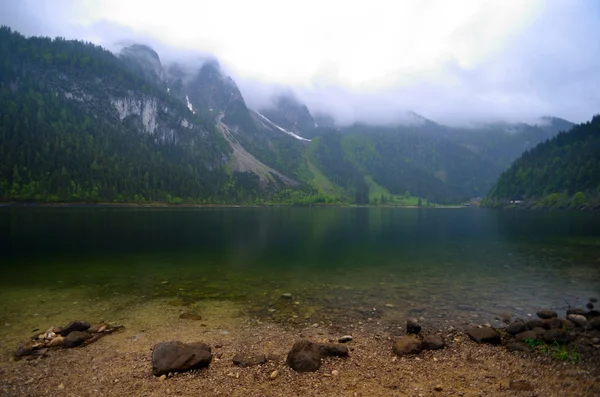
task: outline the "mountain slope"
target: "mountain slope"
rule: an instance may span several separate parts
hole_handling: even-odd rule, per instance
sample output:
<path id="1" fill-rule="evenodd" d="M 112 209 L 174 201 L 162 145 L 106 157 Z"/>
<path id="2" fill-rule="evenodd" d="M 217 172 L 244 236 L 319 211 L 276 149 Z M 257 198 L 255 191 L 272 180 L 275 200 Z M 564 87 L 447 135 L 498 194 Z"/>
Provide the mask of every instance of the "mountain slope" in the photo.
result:
<path id="1" fill-rule="evenodd" d="M 552 206 L 570 205 L 578 206 L 587 201 L 598 201 L 598 194 L 600 190 L 600 116 L 595 116 L 591 121 L 574 127 L 570 131 L 561 133 L 555 137 L 542 143 L 527 151 L 510 166 L 499 178 L 489 195 L 491 199 L 499 201 L 512 199 L 537 201 L 543 205 Z"/>

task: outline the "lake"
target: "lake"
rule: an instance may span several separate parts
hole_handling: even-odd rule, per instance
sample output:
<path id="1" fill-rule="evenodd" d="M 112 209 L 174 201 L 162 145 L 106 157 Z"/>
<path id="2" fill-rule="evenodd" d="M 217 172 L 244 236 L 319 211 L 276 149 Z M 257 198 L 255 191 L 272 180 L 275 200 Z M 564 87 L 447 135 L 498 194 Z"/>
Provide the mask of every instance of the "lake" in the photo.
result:
<path id="1" fill-rule="evenodd" d="M 564 310 L 569 306 L 584 306 L 590 297 L 600 297 L 600 217 L 586 212 L 503 211 L 479 209 L 317 208 L 268 207 L 264 208 L 120 208 L 98 207 L 1 207 L 0 212 L 0 334 L 12 341 L 19 329 L 42 327 L 79 318 L 127 323 L 127 312 L 152 303 L 188 307 L 201 303 L 230 301 L 239 306 L 240 314 L 293 326 L 320 323 L 376 322 L 382 326 L 401 324 L 408 315 L 439 325 L 458 325 L 470 323 L 498 323 L 497 316 L 506 312 L 526 318 L 540 308 Z"/>

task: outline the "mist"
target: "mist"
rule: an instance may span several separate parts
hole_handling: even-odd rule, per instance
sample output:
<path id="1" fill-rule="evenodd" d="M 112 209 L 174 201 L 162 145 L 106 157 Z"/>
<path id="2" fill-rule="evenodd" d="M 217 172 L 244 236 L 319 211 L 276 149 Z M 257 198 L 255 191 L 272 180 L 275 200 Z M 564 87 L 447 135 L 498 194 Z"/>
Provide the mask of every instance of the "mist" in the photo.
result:
<path id="1" fill-rule="evenodd" d="M 224 71 L 236 81 L 249 106 L 258 109 L 270 106 L 274 95 L 291 92 L 313 112 L 329 114 L 341 125 L 357 122 L 380 124 L 402 121 L 411 110 L 442 124 L 461 125 L 483 122 L 536 122 L 543 116 L 561 117 L 574 122 L 584 122 L 600 111 L 600 6 L 589 1 L 509 2 L 453 2 L 451 9 L 443 2 L 407 2 L 390 17 L 383 7 L 391 7 L 389 3 L 373 2 L 380 8 L 378 16 L 370 19 L 368 9 L 328 5 L 321 7 L 293 2 L 289 12 L 298 14 L 295 20 L 276 2 L 260 1 L 252 9 L 241 3 L 227 1 L 222 6 L 211 3 L 172 1 L 135 9 L 135 2 L 57 0 L 23 1 L 0 0 L 0 23 L 27 35 L 59 36 L 93 42 L 117 53 L 125 46 L 135 43 L 148 45 L 158 53 L 164 66 L 177 62 L 189 75 L 208 59 L 218 59 Z M 404 30 L 394 24 L 410 23 Z M 269 29 L 259 27 L 270 22 Z M 223 14 L 228 9 L 236 15 Z"/>

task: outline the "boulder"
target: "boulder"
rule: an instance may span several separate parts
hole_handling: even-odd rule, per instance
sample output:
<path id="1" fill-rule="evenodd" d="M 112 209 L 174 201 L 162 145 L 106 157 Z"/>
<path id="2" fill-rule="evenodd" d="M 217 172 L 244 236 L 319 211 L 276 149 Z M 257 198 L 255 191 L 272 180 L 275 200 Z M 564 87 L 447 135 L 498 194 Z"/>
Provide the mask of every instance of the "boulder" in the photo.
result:
<path id="1" fill-rule="evenodd" d="M 567 316 L 573 314 L 584 315 L 586 314 L 586 310 L 582 308 L 571 308 L 566 311 Z"/>
<path id="2" fill-rule="evenodd" d="M 321 353 L 318 345 L 306 340 L 302 340 L 295 343 L 292 348 L 288 353 L 286 362 L 289 367 L 298 372 L 313 372 L 318 370 L 321 364 Z"/>
<path id="3" fill-rule="evenodd" d="M 517 351 L 519 352 L 523 352 L 529 354 L 531 351 L 528 347 L 522 344 L 518 343 L 510 343 L 506 345 L 507 350 L 513 352 Z"/>
<path id="4" fill-rule="evenodd" d="M 62 347 L 69 348 L 80 346 L 86 342 L 91 336 L 88 332 L 82 331 L 72 331 L 62 340 L 61 345 Z"/>
<path id="5" fill-rule="evenodd" d="M 240 354 L 236 354 L 232 360 L 234 364 L 243 367 L 247 367 L 259 365 L 263 364 L 267 362 L 265 355 L 256 355 Z"/>
<path id="6" fill-rule="evenodd" d="M 423 350 L 437 350 L 442 349 L 446 346 L 442 337 L 438 335 L 429 335 L 425 337 L 424 337 L 422 341 L 422 344 Z"/>
<path id="7" fill-rule="evenodd" d="M 153 376 L 160 376 L 172 372 L 182 372 L 193 369 L 208 367 L 212 359 L 211 349 L 208 345 L 201 343 L 186 344 L 176 341 L 171 342 L 161 342 L 154 346 L 152 356 Z"/>
<path id="8" fill-rule="evenodd" d="M 408 334 L 419 334 L 422 328 L 418 323 L 416 319 L 409 319 L 407 320 L 406 329 Z"/>
<path id="9" fill-rule="evenodd" d="M 479 343 L 500 344 L 501 342 L 501 336 L 496 330 L 491 327 L 484 327 L 480 328 L 476 327 L 473 327 L 469 329 L 468 328 L 467 333 L 472 340 Z"/>
<path id="10" fill-rule="evenodd" d="M 578 314 L 569 314 L 566 319 L 570 321 L 574 324 L 579 327 L 585 327 L 587 323 L 587 319 L 584 315 Z"/>
<path id="11" fill-rule="evenodd" d="M 419 354 L 423 349 L 422 343 L 420 339 L 413 335 L 407 335 L 409 336 L 400 337 L 395 343 L 393 347 L 393 351 L 396 355 L 401 356 L 415 354 Z"/>
<path id="12" fill-rule="evenodd" d="M 557 317 L 557 313 L 555 311 L 549 310 L 541 310 L 536 313 L 539 318 L 544 319 L 550 319 L 555 318 Z"/>
<path id="13" fill-rule="evenodd" d="M 338 344 L 319 344 L 318 346 L 321 356 L 345 357 L 349 357 L 349 350 L 347 346 Z"/>
<path id="14" fill-rule="evenodd" d="M 544 332 L 543 339 L 548 343 L 552 343 L 557 342 L 561 344 L 565 344 L 569 343 L 572 339 L 571 335 L 563 329 L 551 329 Z"/>
<path id="15" fill-rule="evenodd" d="M 543 320 L 538 319 L 534 319 L 526 322 L 526 324 L 529 330 L 533 330 L 535 328 L 539 327 L 543 327 L 544 322 L 543 321 Z"/>
<path id="16" fill-rule="evenodd" d="M 91 326 L 89 322 L 83 321 L 74 321 L 70 323 L 66 326 L 67 327 L 62 328 L 61 332 L 60 332 L 62 336 L 68 336 L 71 332 L 78 331 L 84 331 L 88 330 Z"/>
<path id="17" fill-rule="evenodd" d="M 527 331 L 517 334 L 515 337 L 518 343 L 519 342 L 524 342 L 528 339 L 534 340 L 538 339 L 538 335 L 535 331 L 531 330 Z"/>
<path id="18" fill-rule="evenodd" d="M 547 330 L 554 329 L 558 329 L 562 327 L 563 323 L 560 319 L 556 318 L 550 318 L 552 319 L 547 319 L 543 320 L 542 328 L 546 329 Z"/>
<path id="19" fill-rule="evenodd" d="M 514 335 L 524 332 L 528 330 L 528 327 L 524 322 L 520 321 L 515 321 L 508 325 L 505 329 L 507 333 Z"/>

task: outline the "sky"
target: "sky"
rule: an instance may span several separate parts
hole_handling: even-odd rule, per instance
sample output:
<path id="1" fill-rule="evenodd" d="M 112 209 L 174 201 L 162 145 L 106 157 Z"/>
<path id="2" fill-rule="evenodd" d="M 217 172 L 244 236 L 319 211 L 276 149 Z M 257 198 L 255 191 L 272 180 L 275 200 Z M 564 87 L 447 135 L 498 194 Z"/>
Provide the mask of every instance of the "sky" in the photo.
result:
<path id="1" fill-rule="evenodd" d="M 313 113 L 320 112 L 331 114 L 341 123 L 360 121 L 385 123 L 395 121 L 410 110 L 445 124 L 464 124 L 491 121 L 517 121 L 534 122 L 542 116 L 557 116 L 576 122 L 588 120 L 600 111 L 600 2 L 589 0 L 404 0 L 399 1 L 275 0 L 164 1 L 118 0 L 0 0 L 0 22 L 28 35 L 60 36 L 91 41 L 116 52 L 126 44 L 137 42 L 153 46 L 165 64 L 175 60 L 192 64 L 212 54 L 236 81 L 249 104 L 257 109 L 267 105 L 274 93 L 291 88 Z"/>

